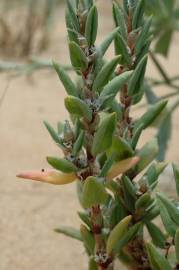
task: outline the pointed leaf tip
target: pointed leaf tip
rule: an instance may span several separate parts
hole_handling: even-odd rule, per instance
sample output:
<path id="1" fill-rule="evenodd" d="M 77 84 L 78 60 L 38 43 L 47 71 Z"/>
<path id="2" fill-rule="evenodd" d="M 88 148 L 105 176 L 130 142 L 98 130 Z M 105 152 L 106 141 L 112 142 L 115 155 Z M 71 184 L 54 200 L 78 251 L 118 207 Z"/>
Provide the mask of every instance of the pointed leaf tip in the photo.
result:
<path id="1" fill-rule="evenodd" d="M 107 241 L 107 245 L 106 250 L 107 248 L 107 253 L 110 255 L 113 251 L 115 248 L 117 244 L 122 238 L 127 231 L 129 225 L 132 219 L 132 218 L 131 214 L 120 221 L 114 228 L 111 232 Z"/>
<path id="2" fill-rule="evenodd" d="M 111 146 L 112 142 L 112 138 L 115 130 L 117 117 L 116 114 L 117 113 L 113 113 L 109 115 L 102 120 L 100 125 L 94 136 L 94 139 L 92 147 L 92 151 L 93 155 L 96 155 L 105 151 Z M 105 133 L 105 137 L 104 135 Z"/>
<path id="3" fill-rule="evenodd" d="M 96 6 L 94 6 L 96 5 L 92 6 L 88 14 L 86 23 L 85 32 L 85 36 L 88 42 L 88 44 L 89 46 L 94 45 L 96 39 L 98 27 L 98 12 Z"/>

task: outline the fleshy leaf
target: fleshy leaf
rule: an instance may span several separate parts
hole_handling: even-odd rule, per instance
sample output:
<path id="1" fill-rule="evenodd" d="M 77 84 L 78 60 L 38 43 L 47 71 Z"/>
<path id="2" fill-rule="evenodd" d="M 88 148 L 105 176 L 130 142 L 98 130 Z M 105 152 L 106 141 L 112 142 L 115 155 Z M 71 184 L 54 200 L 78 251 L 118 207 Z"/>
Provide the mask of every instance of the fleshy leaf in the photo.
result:
<path id="1" fill-rule="evenodd" d="M 142 59 L 138 64 L 135 70 L 134 70 L 133 74 L 129 83 L 128 90 L 129 95 L 132 96 L 138 94 L 140 90 L 143 83 L 145 74 L 146 68 L 148 57 L 147 55 L 142 58 Z"/>
<path id="2" fill-rule="evenodd" d="M 177 193 L 179 197 L 179 170 L 175 164 L 173 164 L 173 169 L 175 180 Z"/>
<path id="3" fill-rule="evenodd" d="M 108 154 L 110 155 L 114 155 L 116 161 L 122 160 L 126 158 L 128 158 L 134 155 L 134 152 L 132 148 L 128 142 L 123 138 L 115 136 L 113 138 L 112 144 L 109 150 L 108 149 Z"/>
<path id="4" fill-rule="evenodd" d="M 85 54 L 78 44 L 74 42 L 70 42 L 69 45 L 70 54 L 71 62 L 73 66 L 77 71 L 82 70 L 82 71 L 86 70 L 88 66 L 88 62 L 87 58 Z"/>
<path id="5" fill-rule="evenodd" d="M 164 255 L 161 254 L 153 244 L 149 243 L 146 244 L 147 251 L 151 265 L 152 265 L 153 269 L 160 270 L 172 270 L 172 268 L 169 263 L 167 259 L 166 259 Z"/>
<path id="6" fill-rule="evenodd" d="M 76 96 L 77 98 L 78 94 L 78 91 L 75 85 L 72 81 L 68 75 L 62 67 L 56 63 L 53 63 L 53 65 L 59 77 L 65 88 L 68 95 Z"/>
<path id="7" fill-rule="evenodd" d="M 61 226 L 53 230 L 55 231 L 55 232 L 66 235 L 67 236 L 75 239 L 78 240 L 82 241 L 82 237 L 80 231 L 71 227 L 63 226 Z"/>
<path id="8" fill-rule="evenodd" d="M 175 204 L 168 198 L 163 194 L 161 193 L 157 193 L 157 196 L 162 202 L 166 208 L 170 216 L 174 221 L 175 222 L 179 225 L 179 210 Z"/>
<path id="9" fill-rule="evenodd" d="M 148 111 L 139 119 L 141 120 L 138 120 L 137 125 L 143 124 L 141 125 L 143 125 L 143 129 L 145 129 L 149 126 L 159 117 L 161 112 L 163 111 L 166 106 L 168 102 L 168 101 L 163 100 L 161 101 L 160 101 L 150 107 Z"/>
<path id="10" fill-rule="evenodd" d="M 104 66 L 98 74 L 93 84 L 93 91 L 96 91 L 101 92 L 101 90 L 108 82 L 110 80 L 113 73 L 116 67 L 119 62 L 120 56 L 116 56 L 116 57 L 104 65 Z"/>
<path id="11" fill-rule="evenodd" d="M 96 39 L 98 26 L 98 12 L 96 6 L 92 6 L 90 10 L 87 17 L 85 32 L 85 36 L 88 42 L 88 44 L 89 46 L 94 45 Z"/>
<path id="12" fill-rule="evenodd" d="M 91 255 L 94 253 L 95 244 L 95 240 L 93 234 L 89 231 L 85 225 L 81 225 L 80 230 L 81 234 L 84 244 L 85 248 L 86 248 L 88 253 Z"/>
<path id="13" fill-rule="evenodd" d="M 76 97 L 70 96 L 69 96 L 65 98 L 65 104 L 66 108 L 70 114 L 78 115 L 79 117 L 83 117 L 87 119 L 89 121 L 91 121 L 92 117 L 92 111 L 86 103 L 82 100 Z"/>
<path id="14" fill-rule="evenodd" d="M 83 193 L 82 197 L 83 205 L 85 208 L 89 208 L 93 206 L 95 206 L 99 204 L 104 204 L 108 197 L 108 195 L 102 183 L 99 182 L 97 178 L 93 177 L 88 177 L 85 181 L 83 189 Z"/>
<path id="15" fill-rule="evenodd" d="M 69 173 L 76 172 L 77 170 L 76 166 L 73 163 L 66 159 L 53 157 L 47 157 L 47 160 L 48 162 L 52 167 L 65 173 Z"/>
<path id="16" fill-rule="evenodd" d="M 95 134 L 93 143 L 92 147 L 92 151 L 93 155 L 96 155 L 106 150 L 111 146 L 112 142 L 112 138 L 115 130 L 116 124 L 116 115 L 117 114 L 113 113 L 109 115 L 102 120 L 100 125 L 96 133 Z M 104 135 L 105 133 L 105 137 Z"/>
<path id="17" fill-rule="evenodd" d="M 62 142 L 58 134 L 52 127 L 48 122 L 44 121 L 44 124 L 52 138 L 57 144 L 61 144 Z"/>
<path id="18" fill-rule="evenodd" d="M 108 238 L 107 243 L 106 249 L 108 254 L 111 254 L 115 248 L 117 244 L 122 238 L 127 231 L 129 225 L 132 219 L 132 215 L 128 216 L 123 219 L 117 224 L 111 232 Z"/>
<path id="19" fill-rule="evenodd" d="M 112 95 L 114 98 L 117 94 L 126 83 L 128 83 L 129 80 L 133 72 L 131 71 L 127 71 L 122 74 L 118 76 L 113 79 L 106 85 L 101 93 L 101 96 L 107 96 Z"/>
<path id="20" fill-rule="evenodd" d="M 165 248 L 166 244 L 166 237 L 163 233 L 158 226 L 151 222 L 148 222 L 146 225 L 149 233 L 152 239 L 153 243 L 157 246 L 161 248 Z"/>

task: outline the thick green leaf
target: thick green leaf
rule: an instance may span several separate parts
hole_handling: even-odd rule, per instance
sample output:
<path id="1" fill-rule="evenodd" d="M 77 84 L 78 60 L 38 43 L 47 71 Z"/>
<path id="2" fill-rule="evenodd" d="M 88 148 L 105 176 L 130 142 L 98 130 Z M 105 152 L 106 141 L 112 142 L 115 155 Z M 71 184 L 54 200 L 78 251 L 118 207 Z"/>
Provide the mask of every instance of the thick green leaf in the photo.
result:
<path id="1" fill-rule="evenodd" d="M 87 69 L 88 65 L 88 60 L 85 54 L 78 44 L 72 41 L 72 42 L 69 43 L 70 56 L 71 62 L 73 66 L 77 71 L 81 70 L 83 71 Z"/>
<path id="2" fill-rule="evenodd" d="M 157 183 L 158 178 L 162 172 L 163 172 L 167 165 L 167 163 L 163 162 L 156 162 L 158 163 L 153 163 L 148 169 L 145 174 L 144 177 L 147 181 L 150 187 L 152 187 L 152 190 L 155 186 L 156 181 Z"/>
<path id="3" fill-rule="evenodd" d="M 83 222 L 90 228 L 92 227 L 92 224 L 89 213 L 87 212 L 78 212 L 78 215 Z"/>
<path id="4" fill-rule="evenodd" d="M 71 227 L 63 226 L 61 226 L 57 228 L 56 227 L 55 232 L 60 233 L 72 238 L 82 241 L 82 237 L 80 231 Z"/>
<path id="5" fill-rule="evenodd" d="M 76 31 L 80 31 L 80 25 L 76 14 L 74 9 L 73 5 L 72 5 L 70 0 L 67 0 L 67 5 L 68 11 L 70 15 L 72 24 L 73 26 Z"/>
<path id="6" fill-rule="evenodd" d="M 75 85 L 68 75 L 62 67 L 56 63 L 53 63 L 54 68 L 56 71 L 60 79 L 63 84 L 68 95 L 76 96 L 77 98 L 78 94 L 78 91 Z"/>
<path id="7" fill-rule="evenodd" d="M 85 208 L 90 208 L 93 206 L 100 204 L 104 204 L 106 201 L 108 197 L 108 194 L 105 189 L 102 183 L 99 182 L 97 178 L 93 177 L 88 177 L 85 181 L 83 189 L 83 193 L 82 197 L 83 205 Z"/>
<path id="8" fill-rule="evenodd" d="M 128 14 L 129 4 L 128 0 L 123 0 L 123 6 L 126 13 L 127 14 Z"/>
<path id="9" fill-rule="evenodd" d="M 94 45 L 96 39 L 98 26 L 98 12 L 96 6 L 92 6 L 88 14 L 86 23 L 85 32 L 85 36 L 88 42 L 89 47 L 90 46 Z"/>
<path id="10" fill-rule="evenodd" d="M 117 33 L 115 39 L 115 51 L 117 55 L 121 55 L 122 57 L 121 61 L 122 63 L 126 63 L 127 65 L 131 65 L 132 63 L 132 59 L 130 55 L 128 46 L 124 39 L 123 38 L 120 33 Z"/>
<path id="11" fill-rule="evenodd" d="M 116 27 L 120 27 L 119 30 L 124 40 L 128 39 L 127 38 L 127 29 L 124 15 L 122 10 L 119 5 L 115 2 L 113 4 L 113 16 L 115 23 Z"/>
<path id="12" fill-rule="evenodd" d="M 116 67 L 119 62 L 120 56 L 116 56 L 116 57 L 104 65 L 100 72 L 98 74 L 94 81 L 93 86 L 93 91 L 101 92 L 102 88 L 106 85 L 111 78 L 112 74 L 113 74 Z"/>
<path id="13" fill-rule="evenodd" d="M 114 155 L 116 161 L 122 160 L 133 156 L 134 154 L 134 152 L 129 143 L 124 139 L 120 137 L 114 136 L 112 141 L 112 145 L 111 146 L 107 153 L 109 154 L 107 155 Z"/>
<path id="14" fill-rule="evenodd" d="M 47 160 L 50 165 L 54 168 L 63 172 L 66 173 L 76 172 L 77 170 L 76 166 L 71 162 L 65 159 L 61 158 L 51 157 L 47 157 Z"/>
<path id="15" fill-rule="evenodd" d="M 146 42 L 149 37 L 150 33 L 150 31 L 149 33 L 152 22 L 152 16 L 146 21 L 145 25 L 142 28 L 142 30 L 136 44 L 135 50 L 137 55 L 141 52 L 142 48 L 145 46 Z"/>
<path id="16" fill-rule="evenodd" d="M 72 18 L 68 9 L 66 9 L 65 15 L 66 25 L 68 33 L 68 37 L 70 41 L 75 41 L 73 42 L 79 43 L 78 37 L 78 33 L 77 32 L 74 28 L 72 20 Z"/>
<path id="17" fill-rule="evenodd" d="M 160 210 L 160 215 L 164 226 L 169 235 L 171 235 L 173 238 L 175 235 L 177 227 L 176 223 L 174 223 L 169 214 L 166 208 L 163 203 L 159 200 L 158 199 L 158 203 Z"/>
<path id="18" fill-rule="evenodd" d="M 84 244 L 85 248 L 86 248 L 88 253 L 91 255 L 94 253 L 95 244 L 95 240 L 93 234 L 89 231 L 85 225 L 81 225 L 80 230 L 81 234 Z"/>
<path id="19" fill-rule="evenodd" d="M 65 98 L 65 106 L 69 113 L 72 114 L 80 116 L 78 117 L 83 117 L 87 119 L 89 121 L 91 121 L 92 117 L 92 111 L 86 103 L 82 100 L 76 97 L 70 96 L 69 96 Z"/>
<path id="20" fill-rule="evenodd" d="M 145 45 L 144 46 L 141 50 L 139 54 L 139 56 L 138 54 L 136 58 L 136 62 L 138 65 L 143 58 L 144 57 L 149 53 L 149 49 L 151 44 L 153 40 L 153 36 L 150 36 L 146 41 Z"/>
<path id="21" fill-rule="evenodd" d="M 77 118 L 74 124 L 74 136 L 76 141 L 78 137 L 83 129 L 83 125 L 80 120 L 81 119 Z"/>
<path id="22" fill-rule="evenodd" d="M 72 153 L 75 157 L 77 155 L 83 146 L 84 140 L 84 135 L 85 135 L 84 131 L 81 131 L 77 139 L 73 145 L 73 148 Z"/>
<path id="23" fill-rule="evenodd" d="M 134 213 L 135 211 L 135 202 L 136 198 L 129 193 L 127 188 L 126 187 L 125 182 L 123 185 L 123 191 L 124 203 L 126 208 L 126 210 L 127 208 L 130 213 Z"/>
<path id="24" fill-rule="evenodd" d="M 44 124 L 52 138 L 57 144 L 61 144 L 62 142 L 57 132 L 52 128 L 50 124 L 45 121 L 44 120 Z"/>
<path id="25" fill-rule="evenodd" d="M 114 228 L 127 214 L 126 208 L 125 208 L 120 199 L 117 200 L 119 201 L 114 201 L 113 204 L 110 204 L 110 208 L 108 210 L 107 215 L 109 218 L 108 223 L 110 224 L 106 224 L 110 226 L 110 228 Z M 111 183 L 112 182 L 108 183 L 111 184 Z M 109 186 L 108 188 L 110 189 Z M 112 187 L 111 189 L 113 189 Z M 109 211 L 109 215 L 108 213 Z"/>
<path id="26" fill-rule="evenodd" d="M 124 176 L 123 179 L 123 184 L 125 188 L 131 196 L 135 199 L 136 199 L 136 195 L 137 189 L 132 181 L 126 176 Z"/>
<path id="27" fill-rule="evenodd" d="M 143 195 L 139 197 L 135 204 L 135 208 L 138 209 L 143 209 L 147 208 L 150 204 L 152 200 L 151 201 L 151 197 L 149 193 L 144 193 Z"/>
<path id="28" fill-rule="evenodd" d="M 165 248 L 166 244 L 166 237 L 163 233 L 158 226 L 151 222 L 148 222 L 146 225 L 149 233 L 152 239 L 153 243 L 157 246 L 161 248 Z"/>
<path id="29" fill-rule="evenodd" d="M 127 230 L 132 218 L 132 216 L 127 216 L 118 223 L 111 232 L 108 238 L 107 243 L 106 249 L 108 254 L 110 255 L 113 251 L 118 243 L 123 237 Z"/>
<path id="30" fill-rule="evenodd" d="M 173 169 L 175 180 L 177 193 L 179 197 L 179 171 L 178 167 L 174 164 L 173 165 Z"/>
<path id="31" fill-rule="evenodd" d="M 82 207 L 83 205 L 83 197 L 82 199 L 83 191 L 83 183 L 81 181 L 77 181 L 76 184 L 77 196 L 79 201 L 81 205 Z"/>
<path id="32" fill-rule="evenodd" d="M 169 263 L 168 261 L 163 254 L 161 254 L 153 244 L 149 243 L 146 244 L 147 251 L 151 265 L 152 265 L 153 269 L 158 270 L 172 270 L 172 268 Z"/>
<path id="33" fill-rule="evenodd" d="M 103 166 L 99 175 L 99 177 L 105 177 L 109 171 L 112 166 L 112 165 L 114 161 L 114 156 L 113 155 L 109 157 L 108 157 L 105 162 Z"/>
<path id="34" fill-rule="evenodd" d="M 145 213 L 142 217 L 142 219 L 144 222 L 145 223 L 151 221 L 157 217 L 158 215 L 159 217 L 160 211 L 160 210 L 158 206 L 159 205 L 155 205 L 152 209 L 151 206 L 148 211 L 146 208 Z"/>
<path id="35" fill-rule="evenodd" d="M 160 101 L 150 107 L 148 111 L 138 120 L 137 125 L 143 125 L 143 129 L 145 129 L 149 126 L 158 118 L 160 114 L 164 109 L 166 106 L 168 102 L 168 101 L 167 101 L 164 100 Z"/>
<path id="36" fill-rule="evenodd" d="M 175 223 L 179 225 L 179 210 L 175 204 L 168 198 L 163 194 L 161 193 L 157 193 L 157 196 L 162 202 L 166 208 L 170 216 L 173 220 Z"/>
<path id="37" fill-rule="evenodd" d="M 114 39 L 116 35 L 119 30 L 119 28 L 114 29 L 111 33 L 109 33 L 102 43 L 101 43 L 97 49 L 99 52 L 101 56 L 102 57 L 106 52 L 109 47 Z"/>
<path id="38" fill-rule="evenodd" d="M 134 150 L 135 150 L 141 135 L 143 130 L 143 124 L 142 124 L 138 125 L 138 126 L 134 131 L 134 133 L 133 137 L 131 141 L 131 145 Z"/>
<path id="39" fill-rule="evenodd" d="M 144 85 L 143 83 L 139 91 L 139 92 L 132 97 L 132 105 L 135 105 L 139 103 L 142 99 L 144 95 L 145 87 L 144 89 Z"/>
<path id="40" fill-rule="evenodd" d="M 110 105 L 109 110 L 110 113 L 114 112 L 118 115 L 117 116 L 118 121 L 122 120 L 122 113 L 123 115 L 122 109 L 122 105 L 121 104 L 117 102 L 118 101 L 114 99 Z"/>
<path id="41" fill-rule="evenodd" d="M 63 133 L 64 137 L 63 135 L 63 140 L 66 142 L 72 141 L 74 137 L 74 134 L 71 126 L 69 121 L 67 120 L 66 119 L 64 126 Z"/>
<path id="42" fill-rule="evenodd" d="M 114 98 L 117 94 L 126 83 L 128 83 L 129 80 L 133 72 L 131 71 L 127 71 L 122 74 L 118 76 L 113 79 L 104 87 L 103 91 L 102 91 L 100 96 L 102 97 L 112 95 Z"/>
<path id="43" fill-rule="evenodd" d="M 112 144 L 112 140 L 116 125 L 116 115 L 117 114 L 113 113 L 109 115 L 102 120 L 100 125 L 94 136 L 94 139 L 92 147 L 92 151 L 93 155 L 96 155 L 107 150 L 111 145 Z M 105 137 L 104 135 L 105 133 Z"/>
<path id="44" fill-rule="evenodd" d="M 137 234 L 141 227 L 141 223 L 138 223 L 134 225 L 127 231 L 129 232 L 126 232 L 122 238 L 117 244 L 115 248 L 115 251 L 118 252 L 124 248 Z"/>
<path id="45" fill-rule="evenodd" d="M 146 54 L 138 64 L 136 68 L 133 73 L 133 74 L 129 83 L 128 90 L 129 95 L 132 96 L 138 94 L 144 81 L 144 79 L 146 68 L 148 57 Z"/>
<path id="46" fill-rule="evenodd" d="M 135 29 L 136 29 L 141 26 L 142 20 L 143 22 L 143 17 L 145 5 L 144 0 L 139 0 L 138 2 L 137 0 L 137 4 L 136 7 L 134 11 L 132 23 L 132 28 Z"/>

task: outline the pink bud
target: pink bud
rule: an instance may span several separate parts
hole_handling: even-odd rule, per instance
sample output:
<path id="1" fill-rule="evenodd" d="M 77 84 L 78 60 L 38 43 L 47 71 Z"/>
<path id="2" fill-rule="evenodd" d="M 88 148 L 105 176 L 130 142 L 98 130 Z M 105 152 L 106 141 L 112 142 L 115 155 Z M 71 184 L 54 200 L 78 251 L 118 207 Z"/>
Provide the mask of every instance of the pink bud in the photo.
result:
<path id="1" fill-rule="evenodd" d="M 44 170 L 34 171 L 29 171 L 22 173 L 18 174 L 17 177 L 27 179 L 44 182 L 44 183 L 48 183 L 58 185 L 62 185 L 70 183 L 76 180 L 77 178 L 75 174 L 73 173 L 66 174 L 52 169 L 42 169 Z"/>

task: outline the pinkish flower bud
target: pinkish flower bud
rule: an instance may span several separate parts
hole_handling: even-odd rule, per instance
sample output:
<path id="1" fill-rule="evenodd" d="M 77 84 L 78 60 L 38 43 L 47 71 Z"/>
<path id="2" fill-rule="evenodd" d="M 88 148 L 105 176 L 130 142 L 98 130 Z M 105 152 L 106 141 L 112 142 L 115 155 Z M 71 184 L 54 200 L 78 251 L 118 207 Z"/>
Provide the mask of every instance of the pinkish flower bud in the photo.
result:
<path id="1" fill-rule="evenodd" d="M 29 171 L 22 173 L 18 174 L 17 177 L 32 180 L 39 181 L 56 185 L 62 185 L 70 183 L 76 180 L 77 178 L 75 174 L 75 173 L 66 174 L 55 170 L 49 169 L 43 169 L 45 170 Z"/>

